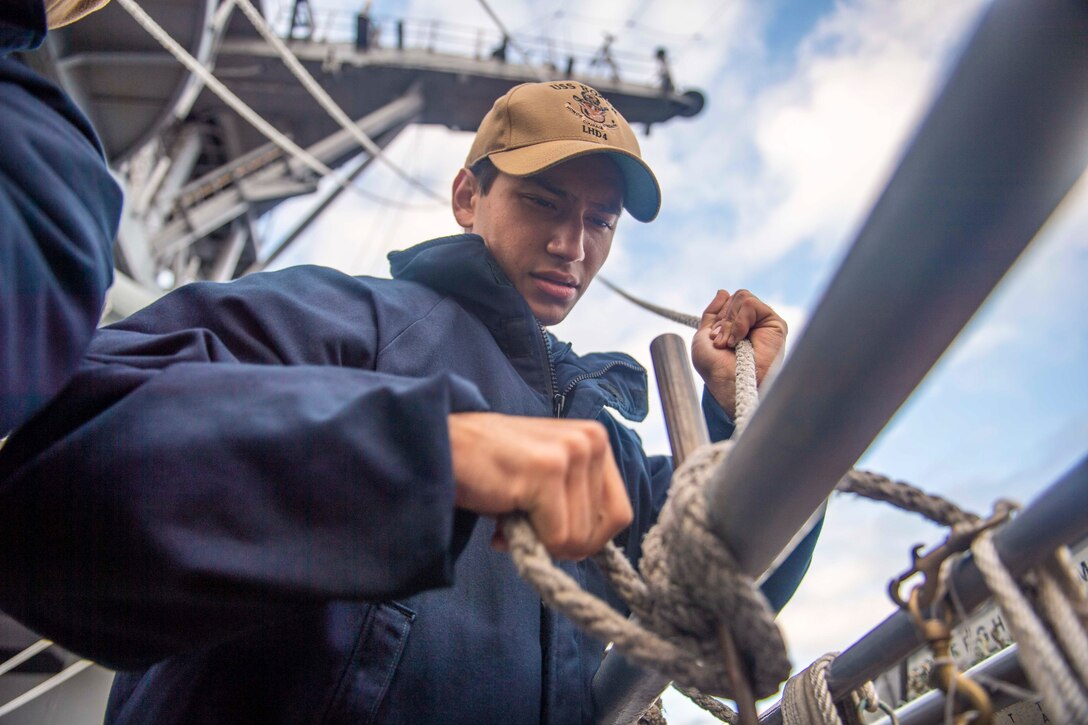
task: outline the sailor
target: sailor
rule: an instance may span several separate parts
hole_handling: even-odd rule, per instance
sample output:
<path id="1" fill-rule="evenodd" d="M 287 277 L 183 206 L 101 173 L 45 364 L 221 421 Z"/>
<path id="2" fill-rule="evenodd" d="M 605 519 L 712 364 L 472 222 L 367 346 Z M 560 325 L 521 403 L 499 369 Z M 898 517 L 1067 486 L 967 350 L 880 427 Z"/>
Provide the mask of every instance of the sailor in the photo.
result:
<path id="1" fill-rule="evenodd" d="M 4 138 L 0 155 L 0 438 L 32 416 L 68 381 L 83 354 L 101 313 L 104 296 L 112 280 L 112 245 L 120 216 L 121 194 L 106 165 L 100 143 L 85 116 L 60 89 L 8 55 L 40 46 L 48 29 L 65 25 L 104 4 L 105 0 L 51 0 L 46 8 L 40 0 L 12 0 L 0 4 L 0 132 Z"/>
<path id="2" fill-rule="evenodd" d="M 0 450 L 0 606 L 71 649 L 120 670 L 111 693 L 108 723 L 367 722 L 578 723 L 594 719 L 590 684 L 605 648 L 550 611 L 516 573 L 492 517 L 524 510 L 561 566 L 591 592 L 609 596 L 601 571 L 586 557 L 612 538 L 633 562 L 665 498 L 672 465 L 667 457 L 646 455 L 637 436 L 605 408 L 634 421 L 647 414 L 646 373 L 632 358 L 618 353 L 578 355 L 546 329 L 568 316 L 605 261 L 623 210 L 644 223 L 657 216 L 661 192 L 629 125 L 599 92 L 575 80 L 519 85 L 494 102 L 452 187 L 453 214 L 463 232 L 390 254 L 392 279 L 356 278 L 321 267 L 298 267 L 221 284 L 189 284 L 96 336 L 78 374 L 58 399 Z M 706 383 L 704 406 L 713 438 L 732 433 L 734 344 L 751 338 L 761 378 L 785 342 L 786 324 L 750 292 L 721 292 L 708 304 L 693 342 L 694 360 Z M 814 545 L 814 532 L 763 588 L 773 606 L 781 608 L 799 582 Z"/>

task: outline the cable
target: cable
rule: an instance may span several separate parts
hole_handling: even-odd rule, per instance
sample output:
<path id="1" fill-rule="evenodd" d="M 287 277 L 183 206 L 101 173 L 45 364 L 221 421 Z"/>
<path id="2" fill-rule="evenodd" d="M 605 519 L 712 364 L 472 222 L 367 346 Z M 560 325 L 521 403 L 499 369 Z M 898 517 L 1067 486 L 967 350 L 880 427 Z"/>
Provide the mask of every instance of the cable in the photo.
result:
<path id="1" fill-rule="evenodd" d="M 28 691 L 0 707 L 0 717 L 6 715 L 22 706 L 43 695 L 94 664 L 91 660 L 80 660 Z"/>
<path id="2" fill-rule="evenodd" d="M 4 674 L 18 666 L 35 655 L 51 646 L 52 642 L 47 639 L 41 639 L 10 658 L 4 662 L 0 664 L 0 675 Z"/>
<path id="3" fill-rule="evenodd" d="M 446 204 L 450 201 L 406 172 L 388 158 L 380 147 L 355 124 L 316 80 L 280 38 L 273 32 L 259 12 L 249 0 L 234 0 L 235 4 L 239 7 L 269 45 L 274 48 L 288 68 L 312 96 L 342 128 L 349 132 L 363 148 L 407 182 L 442 204 Z"/>
<path id="4" fill-rule="evenodd" d="M 392 201 L 352 184 L 348 184 L 329 167 L 275 128 L 225 86 L 198 61 L 182 47 L 133 0 L 116 0 L 134 19 L 142 27 L 193 74 L 200 78 L 211 91 L 232 109 L 251 124 L 268 139 L 322 177 L 331 177 L 339 185 L 350 190 L 363 197 L 385 204 L 395 204 Z"/>
<path id="5" fill-rule="evenodd" d="M 603 276 L 598 276 L 597 279 L 610 289 L 634 304 L 664 318 L 692 328 L 698 329 L 701 320 L 699 316 L 678 312 L 646 301 L 626 291 Z"/>

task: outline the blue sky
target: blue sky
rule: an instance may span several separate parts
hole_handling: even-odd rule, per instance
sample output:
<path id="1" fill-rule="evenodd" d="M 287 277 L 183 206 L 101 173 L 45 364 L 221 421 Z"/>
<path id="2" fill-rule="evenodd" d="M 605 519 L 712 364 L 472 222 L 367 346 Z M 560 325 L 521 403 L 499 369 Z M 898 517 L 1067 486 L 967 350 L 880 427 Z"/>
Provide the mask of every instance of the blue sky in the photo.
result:
<path id="1" fill-rule="evenodd" d="M 605 274 L 633 292 L 675 309 L 698 313 L 718 289 L 750 288 L 784 314 L 795 343 L 829 280 L 984 5 L 980 0 L 852 0 L 848 2 L 779 1 L 599 2 L 590 6 L 559 0 L 493 2 L 492 6 L 515 35 L 548 32 L 557 42 L 599 46 L 604 32 L 615 33 L 617 53 L 648 57 L 659 44 L 671 48 L 675 82 L 707 93 L 707 109 L 699 116 L 656 127 L 640 141 L 665 190 L 664 210 L 652 225 L 622 220 Z M 1013 270 L 858 464 L 940 493 L 968 508 L 984 512 L 998 495 L 1029 501 L 1084 455 L 1088 438 L 1088 326 L 1083 320 L 1088 294 L 1088 183 L 1083 178 Z M 906 565 L 913 542 L 937 542 L 939 530 L 879 505 L 836 497 L 809 576 L 781 619 L 797 668 L 827 651 L 843 649 L 892 611 L 883 586 Z M 279 264 L 320 263 L 359 273 L 386 275 L 384 252 L 457 230 L 448 209 L 435 205 L 404 214 L 345 196 Z M 688 332 L 641 312 L 598 285 L 589 290 L 578 310 L 554 331 L 581 350 L 622 349 L 648 364 L 648 342 L 661 331 Z M 472 138 L 436 128 L 414 127 L 404 132 L 388 152 L 408 170 L 444 192 L 463 158 Z M 438 0 L 376 1 L 372 11 L 379 17 L 435 18 L 494 31 L 478 2 Z M 381 168 L 362 176 L 362 185 L 411 204 L 424 200 Z M 665 452 L 663 425 L 656 409 L 639 430 L 651 451 Z M 682 704 L 670 704 L 673 723 L 703 721 Z M 358 9 L 359 3 L 314 0 L 317 9 Z"/>

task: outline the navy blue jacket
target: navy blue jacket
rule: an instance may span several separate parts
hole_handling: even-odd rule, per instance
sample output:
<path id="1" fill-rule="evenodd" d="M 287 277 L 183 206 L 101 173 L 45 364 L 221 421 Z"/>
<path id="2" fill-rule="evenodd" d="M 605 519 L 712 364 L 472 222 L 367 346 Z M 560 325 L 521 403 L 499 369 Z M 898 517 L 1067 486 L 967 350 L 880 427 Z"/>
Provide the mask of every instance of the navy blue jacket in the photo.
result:
<path id="1" fill-rule="evenodd" d="M 537 416 L 561 415 L 601 421 L 606 426 L 635 511 L 635 523 L 618 541 L 632 560 L 663 502 L 671 468 L 668 458 L 645 456 L 638 437 L 603 408 L 637 420 L 646 414 L 646 374 L 630 357 L 617 354 L 576 355 L 542 328 L 477 236 L 437 239 L 391 256 L 394 280 L 355 278 L 319 267 L 299 267 L 222 284 L 190 284 L 97 335 L 73 383 L 0 451 L 0 546 L 12 553 L 0 576 L 0 606 L 80 653 L 121 669 L 111 697 L 109 721 L 123 723 L 583 722 L 592 719 L 590 683 L 604 647 L 546 608 L 504 555 L 488 546 L 495 523 L 455 509 L 446 418 L 452 412 L 482 410 Z M 778 607 L 793 592 L 811 554 L 812 540 L 765 589 Z M 562 565 L 588 589 L 607 596 L 602 576 L 590 561 Z M 710 408 L 717 437 L 729 435 L 731 425 L 716 406 Z M 9 525 L 14 509 L 31 513 L 21 529 Z"/>
<path id="2" fill-rule="evenodd" d="M 112 246 L 121 208 L 121 194 L 106 165 L 99 142 L 87 119 L 61 90 L 20 63 L 6 57 L 10 52 L 38 47 L 45 35 L 45 16 L 42 0 L 4 0 L 0 5 L 0 437 L 29 418 L 66 383 L 76 367 L 99 319 L 105 294 L 112 280 Z"/>

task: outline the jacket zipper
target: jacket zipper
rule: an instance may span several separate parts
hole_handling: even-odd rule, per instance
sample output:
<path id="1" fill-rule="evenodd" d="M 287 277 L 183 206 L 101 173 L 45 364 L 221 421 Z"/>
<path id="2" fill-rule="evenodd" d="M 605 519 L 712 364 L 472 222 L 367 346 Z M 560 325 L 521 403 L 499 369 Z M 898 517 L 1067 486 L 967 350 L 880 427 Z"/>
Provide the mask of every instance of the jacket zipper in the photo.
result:
<path id="1" fill-rule="evenodd" d="M 562 392 L 558 393 L 555 397 L 565 403 L 566 396 L 570 394 L 578 384 L 586 380 L 601 377 L 614 368 L 619 367 L 624 367 L 639 372 L 643 371 L 641 367 L 633 364 L 622 361 L 613 361 L 598 370 L 591 372 L 582 373 L 574 377 L 567 385 Z"/>
<path id="2" fill-rule="evenodd" d="M 545 356 L 549 374 L 550 386 L 550 391 L 552 394 L 552 410 L 554 418 L 561 418 L 565 402 L 565 395 L 558 392 L 558 384 L 556 372 L 551 360 L 551 345 L 546 331 L 543 325 L 538 323 L 538 327 L 545 346 Z"/>
<path id="3" fill-rule="evenodd" d="M 553 393 L 553 415 L 557 418 L 561 418 L 565 408 L 566 398 L 574 389 L 577 385 L 586 380 L 603 376 L 610 370 L 617 367 L 624 367 L 639 372 L 643 371 L 641 367 L 624 361 L 614 361 L 607 364 L 599 370 L 579 374 L 572 379 L 562 391 L 558 390 L 557 376 L 551 360 L 551 346 L 544 327 L 538 324 L 545 345 L 547 362 L 550 376 L 551 386 Z"/>

